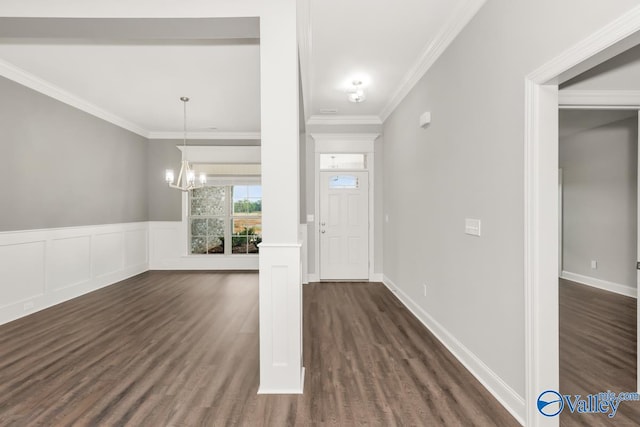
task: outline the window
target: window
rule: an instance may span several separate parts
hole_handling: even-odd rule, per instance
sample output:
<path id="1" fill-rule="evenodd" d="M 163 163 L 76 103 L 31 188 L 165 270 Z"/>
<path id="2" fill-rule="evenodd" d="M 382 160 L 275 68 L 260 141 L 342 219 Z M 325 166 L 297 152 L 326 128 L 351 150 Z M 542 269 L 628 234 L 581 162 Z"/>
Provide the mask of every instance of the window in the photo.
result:
<path id="1" fill-rule="evenodd" d="M 249 184 L 247 185 L 227 185 L 211 186 L 195 189 L 190 192 L 189 214 L 190 254 L 258 254 L 258 245 L 261 241 L 261 215 L 262 193 L 260 184 Z"/>
<path id="2" fill-rule="evenodd" d="M 233 232 L 231 249 L 233 253 L 258 253 L 258 249 L 257 244 L 261 242 L 261 230 L 262 194 L 260 185 L 237 185 L 232 187 L 233 203 L 232 232 Z"/>
<path id="3" fill-rule="evenodd" d="M 331 177 L 329 181 L 329 189 L 359 189 L 359 184 L 358 177 L 351 175 L 337 175 Z"/>
<path id="4" fill-rule="evenodd" d="M 329 169 L 366 169 L 366 158 L 365 154 L 352 154 L 336 153 L 334 154 L 320 154 L 320 169 L 326 170 Z"/>

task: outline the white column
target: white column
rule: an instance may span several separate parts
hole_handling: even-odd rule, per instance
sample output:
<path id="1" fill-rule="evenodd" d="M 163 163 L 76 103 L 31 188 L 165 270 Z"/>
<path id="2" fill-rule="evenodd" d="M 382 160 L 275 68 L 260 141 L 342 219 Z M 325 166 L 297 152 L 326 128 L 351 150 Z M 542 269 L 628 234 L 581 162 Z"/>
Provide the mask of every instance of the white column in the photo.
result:
<path id="1" fill-rule="evenodd" d="M 275 394 L 303 393 L 304 369 L 302 365 L 302 299 L 300 249 L 298 238 L 299 210 L 298 101 L 298 72 L 296 10 L 296 0 L 270 0 L 261 14 L 260 28 L 261 36 L 261 106 L 263 217 L 263 242 L 260 246 L 260 298 L 260 385 L 258 393 Z"/>

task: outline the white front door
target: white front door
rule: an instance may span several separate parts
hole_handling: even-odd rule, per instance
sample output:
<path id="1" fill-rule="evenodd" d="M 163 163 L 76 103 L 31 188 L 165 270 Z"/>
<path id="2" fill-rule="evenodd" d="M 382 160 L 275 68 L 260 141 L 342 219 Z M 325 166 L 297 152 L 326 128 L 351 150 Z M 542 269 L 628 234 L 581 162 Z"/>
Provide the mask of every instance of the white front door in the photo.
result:
<path id="1" fill-rule="evenodd" d="M 353 172 L 343 171 L 320 172 L 320 220 L 319 224 L 320 238 L 320 280 L 368 280 L 369 260 L 369 231 L 368 172 L 364 171 Z"/>

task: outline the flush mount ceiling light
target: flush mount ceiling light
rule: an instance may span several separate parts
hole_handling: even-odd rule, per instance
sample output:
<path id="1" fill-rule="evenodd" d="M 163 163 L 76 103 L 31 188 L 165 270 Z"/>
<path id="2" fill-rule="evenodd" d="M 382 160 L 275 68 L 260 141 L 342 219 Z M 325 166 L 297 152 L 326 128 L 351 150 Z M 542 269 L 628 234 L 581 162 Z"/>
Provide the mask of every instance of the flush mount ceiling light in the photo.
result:
<path id="1" fill-rule="evenodd" d="M 354 80 L 351 87 L 347 89 L 347 95 L 350 102 L 356 103 L 360 103 L 366 100 L 366 95 L 362 86 L 362 80 Z"/>
<path id="2" fill-rule="evenodd" d="M 199 183 L 196 184 L 196 172 L 191 167 L 189 163 L 185 158 L 187 154 L 186 148 L 187 132 L 187 118 L 186 105 L 189 100 L 188 96 L 179 98 L 183 103 L 183 114 L 184 118 L 183 127 L 183 159 L 181 163 L 180 171 L 178 175 L 177 181 L 174 185 L 174 170 L 168 168 L 165 173 L 165 181 L 171 189 L 172 188 L 187 192 L 195 188 L 203 187 L 207 180 L 205 173 L 199 175 Z"/>

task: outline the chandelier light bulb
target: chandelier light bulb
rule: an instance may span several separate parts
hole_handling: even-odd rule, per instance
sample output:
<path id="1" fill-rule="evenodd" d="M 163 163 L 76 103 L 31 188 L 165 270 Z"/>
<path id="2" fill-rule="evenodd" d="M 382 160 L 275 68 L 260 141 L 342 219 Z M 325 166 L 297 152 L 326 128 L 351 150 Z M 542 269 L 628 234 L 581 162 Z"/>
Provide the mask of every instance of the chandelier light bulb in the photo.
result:
<path id="1" fill-rule="evenodd" d="M 195 172 L 191 170 L 190 169 L 187 173 L 187 181 L 189 185 L 191 185 L 195 183 Z"/>
<path id="2" fill-rule="evenodd" d="M 165 182 L 169 184 L 173 184 L 175 178 L 174 173 L 175 172 L 171 169 L 167 169 L 165 172 Z"/>

